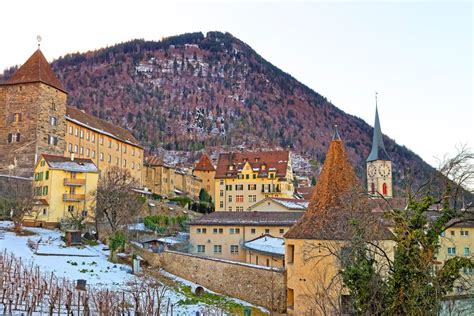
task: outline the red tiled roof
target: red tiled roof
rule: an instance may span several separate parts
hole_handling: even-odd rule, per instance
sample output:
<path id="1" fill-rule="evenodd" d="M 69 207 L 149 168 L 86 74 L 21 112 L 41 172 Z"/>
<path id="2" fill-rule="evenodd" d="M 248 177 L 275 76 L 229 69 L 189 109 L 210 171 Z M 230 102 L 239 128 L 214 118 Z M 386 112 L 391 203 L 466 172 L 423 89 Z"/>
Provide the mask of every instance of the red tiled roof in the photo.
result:
<path id="1" fill-rule="evenodd" d="M 217 211 L 196 219 L 190 222 L 189 225 L 200 225 L 225 226 L 232 225 L 265 226 L 290 226 L 296 223 L 296 222 L 303 214 L 303 212 L 256 212 L 258 211 L 237 212 Z"/>
<path id="2" fill-rule="evenodd" d="M 314 190 L 314 186 L 310 186 L 312 187 L 302 187 L 296 188 L 296 193 L 302 196 L 303 199 L 308 200 L 310 199 Z"/>
<path id="3" fill-rule="evenodd" d="M 215 178 L 233 178 L 237 177 L 237 174 L 241 172 L 247 161 L 253 169 L 258 169 L 258 177 L 268 177 L 268 171 L 275 171 L 277 177 L 285 177 L 286 175 L 290 155 L 289 151 L 268 151 L 266 152 L 241 152 L 221 153 L 219 156 Z M 261 170 L 263 165 L 265 165 L 265 170 Z M 228 166 L 233 166 L 231 171 Z"/>
<path id="4" fill-rule="evenodd" d="M 150 166 L 163 166 L 164 164 L 163 160 L 160 157 L 156 156 L 149 156 L 145 158 L 144 164 Z"/>
<path id="5" fill-rule="evenodd" d="M 53 71 L 46 59 L 40 50 L 38 48 L 33 54 L 6 82 L 2 83 L 2 85 L 9 85 L 25 83 L 30 83 L 41 82 L 64 92 L 67 93 L 64 87 Z"/>
<path id="6" fill-rule="evenodd" d="M 141 147 L 138 140 L 133 136 L 131 132 L 125 129 L 101 119 L 94 116 L 76 108 L 71 106 L 67 106 L 66 111 L 66 119 L 81 124 L 85 125 L 93 129 L 98 132 L 103 134 L 107 134 L 117 139 L 131 144 L 137 147 Z"/>
<path id="7" fill-rule="evenodd" d="M 40 155 L 44 158 L 47 163 L 54 162 L 66 162 L 71 161 L 71 158 L 69 157 L 62 156 L 58 155 L 44 154 Z M 74 158 L 74 161 L 80 163 L 90 163 L 94 164 L 94 163 L 91 159 L 87 158 Z"/>
<path id="8" fill-rule="evenodd" d="M 214 171 L 216 170 L 212 164 L 209 158 L 206 154 L 203 154 L 200 159 L 196 164 L 194 170 L 203 171 Z"/>

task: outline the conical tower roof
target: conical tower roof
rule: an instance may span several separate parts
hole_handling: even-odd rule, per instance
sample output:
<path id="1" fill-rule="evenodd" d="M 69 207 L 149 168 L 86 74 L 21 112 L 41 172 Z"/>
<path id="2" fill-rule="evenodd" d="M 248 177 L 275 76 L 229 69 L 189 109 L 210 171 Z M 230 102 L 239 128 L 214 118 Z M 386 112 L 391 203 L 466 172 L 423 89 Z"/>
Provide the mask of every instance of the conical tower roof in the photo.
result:
<path id="1" fill-rule="evenodd" d="M 342 141 L 337 133 L 330 144 L 322 170 L 317 182 L 311 198 L 310 203 L 303 217 L 285 234 L 285 238 L 296 239 L 340 239 L 327 235 L 327 230 L 323 229 L 328 222 L 337 219 L 332 217 L 332 210 L 344 207 L 346 198 L 353 192 L 361 192 L 360 185 L 346 153 Z"/>
<path id="2" fill-rule="evenodd" d="M 203 154 L 200 159 L 196 164 L 194 170 L 201 171 L 214 171 L 216 170 L 212 164 L 209 157 L 205 154 Z"/>
<path id="3" fill-rule="evenodd" d="M 54 73 L 50 65 L 42 53 L 40 49 L 37 49 L 29 59 L 6 81 L 1 85 L 10 85 L 26 83 L 30 83 L 41 82 L 64 92 L 67 93 L 64 87 L 57 77 Z"/>
<path id="4" fill-rule="evenodd" d="M 377 106 L 376 105 L 376 110 L 374 127 L 372 147 L 371 151 L 367 159 L 367 162 L 378 160 L 390 160 L 390 158 L 384 147 L 383 138 L 381 130 Z"/>

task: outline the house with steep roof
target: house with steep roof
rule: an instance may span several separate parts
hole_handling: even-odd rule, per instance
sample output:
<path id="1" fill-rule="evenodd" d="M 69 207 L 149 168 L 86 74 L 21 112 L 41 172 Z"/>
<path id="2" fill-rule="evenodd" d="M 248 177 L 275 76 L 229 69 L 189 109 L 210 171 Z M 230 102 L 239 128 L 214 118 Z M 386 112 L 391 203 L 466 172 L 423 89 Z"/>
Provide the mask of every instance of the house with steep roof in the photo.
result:
<path id="1" fill-rule="evenodd" d="M 335 133 L 329 147 L 322 170 L 319 176 L 307 210 L 294 226 L 284 235 L 285 241 L 285 265 L 287 269 L 287 309 L 288 315 L 344 314 L 342 306 L 346 306 L 347 299 L 339 272 L 343 267 L 343 262 L 339 260 L 340 254 L 346 248 L 347 240 L 352 239 L 352 227 L 350 223 L 354 220 L 362 220 L 371 231 L 374 241 L 381 241 L 380 245 L 390 254 L 393 247 L 392 237 L 387 228 L 382 225 L 378 217 L 372 213 L 367 204 L 368 200 L 365 191 L 360 184 L 345 151 L 343 143 L 336 127 Z"/>
<path id="2" fill-rule="evenodd" d="M 236 211 L 240 212 L 248 210 L 250 206 L 263 199 L 268 197 L 289 198 L 293 198 L 294 191 L 293 178 L 293 173 L 291 163 L 291 156 L 289 151 L 261 151 L 259 152 L 240 152 L 220 153 L 218 160 L 215 178 L 215 207 L 216 211 Z"/>
<path id="3" fill-rule="evenodd" d="M 67 220 L 85 223 L 94 221 L 94 216 L 95 198 L 92 196 L 98 185 L 99 170 L 91 159 L 83 158 L 66 157 L 57 155 L 42 154 L 36 165 L 33 182 L 34 204 L 34 211 L 29 215 L 24 218 L 24 224 L 28 226 L 57 227 L 60 222 Z"/>
<path id="4" fill-rule="evenodd" d="M 203 154 L 199 160 L 195 165 L 193 170 L 193 174 L 197 177 L 202 180 L 202 188 L 212 197 L 212 201 L 215 201 L 215 178 L 216 170 L 211 161 L 208 155 Z"/>
<path id="5" fill-rule="evenodd" d="M 113 166 L 128 169 L 133 177 L 140 182 L 143 162 L 143 149 L 137 140 L 130 131 L 89 114 L 72 106 L 67 106 L 67 91 L 52 69 L 39 48 L 10 78 L 0 84 L 0 174 L 31 177 L 35 166 L 42 153 L 48 154 L 72 156 L 91 159 L 101 171 Z"/>

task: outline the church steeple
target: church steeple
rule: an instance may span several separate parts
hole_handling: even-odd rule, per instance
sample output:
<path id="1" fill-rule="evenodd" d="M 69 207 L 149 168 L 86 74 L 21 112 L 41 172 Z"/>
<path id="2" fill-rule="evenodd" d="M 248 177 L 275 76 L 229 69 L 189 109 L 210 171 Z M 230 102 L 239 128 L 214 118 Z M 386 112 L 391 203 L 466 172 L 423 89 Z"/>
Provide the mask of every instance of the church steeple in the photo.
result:
<path id="1" fill-rule="evenodd" d="M 372 149 L 367 159 L 367 187 L 368 193 L 374 197 L 392 198 L 392 167 L 390 158 L 384 146 L 378 113 L 377 98 L 377 92 L 376 94 L 376 108 L 374 130 L 373 136 Z"/>
<path id="2" fill-rule="evenodd" d="M 372 148 L 370 153 L 367 159 L 367 162 L 378 160 L 391 160 L 384 146 L 379 117 L 378 112 L 377 97 L 376 93 L 376 108 L 374 128 L 373 137 Z"/>

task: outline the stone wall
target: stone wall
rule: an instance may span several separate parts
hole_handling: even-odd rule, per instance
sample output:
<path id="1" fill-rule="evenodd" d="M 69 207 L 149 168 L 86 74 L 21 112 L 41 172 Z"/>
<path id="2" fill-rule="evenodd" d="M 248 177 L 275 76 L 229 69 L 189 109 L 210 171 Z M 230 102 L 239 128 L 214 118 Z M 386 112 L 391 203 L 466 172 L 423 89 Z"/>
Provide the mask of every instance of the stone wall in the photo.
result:
<path id="1" fill-rule="evenodd" d="M 154 268 L 162 268 L 168 272 L 203 286 L 218 293 L 238 298 L 256 305 L 265 307 L 279 313 L 284 313 L 286 310 L 286 272 L 281 269 L 274 269 L 235 262 L 169 251 L 159 254 L 152 253 L 137 247 L 135 247 L 143 258 Z"/>

